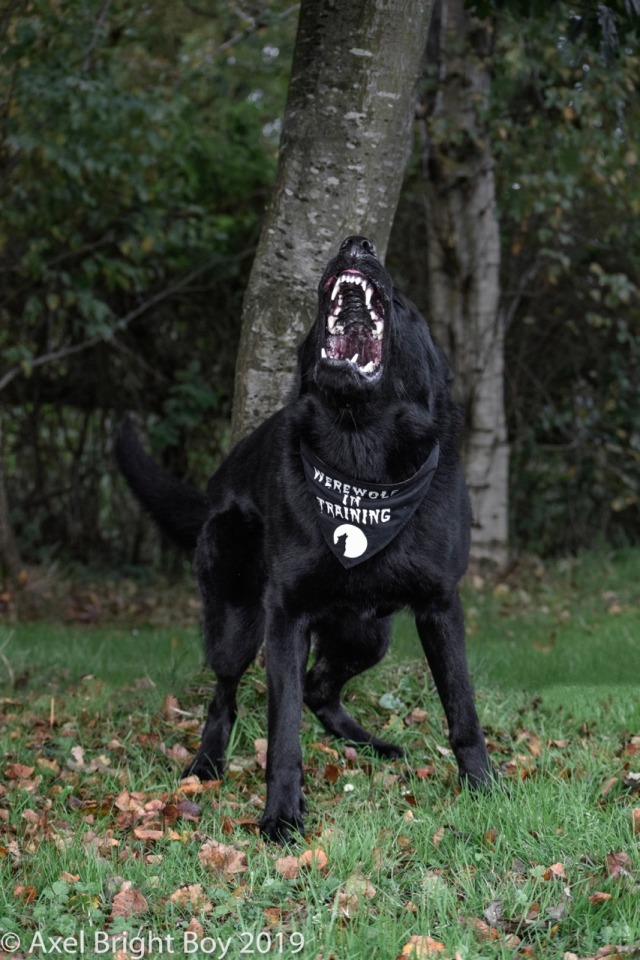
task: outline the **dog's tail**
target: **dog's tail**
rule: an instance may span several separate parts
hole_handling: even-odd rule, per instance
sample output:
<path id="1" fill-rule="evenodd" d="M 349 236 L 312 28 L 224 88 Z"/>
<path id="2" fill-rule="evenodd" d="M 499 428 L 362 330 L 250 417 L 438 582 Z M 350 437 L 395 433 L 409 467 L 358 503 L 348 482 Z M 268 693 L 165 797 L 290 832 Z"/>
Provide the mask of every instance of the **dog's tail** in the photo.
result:
<path id="1" fill-rule="evenodd" d="M 194 488 L 177 480 L 147 454 L 141 444 L 130 418 L 126 415 L 120 428 L 115 444 L 114 451 L 117 463 L 130 488 L 163 532 L 167 534 L 177 545 L 188 550 L 193 550 L 209 512 L 207 498 Z"/>

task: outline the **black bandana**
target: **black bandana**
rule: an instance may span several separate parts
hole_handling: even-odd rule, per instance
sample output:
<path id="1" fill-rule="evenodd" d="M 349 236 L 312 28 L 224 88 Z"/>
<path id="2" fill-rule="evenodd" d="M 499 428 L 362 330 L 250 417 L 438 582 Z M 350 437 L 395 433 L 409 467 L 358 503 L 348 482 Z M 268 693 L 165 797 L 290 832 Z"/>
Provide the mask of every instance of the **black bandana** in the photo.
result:
<path id="1" fill-rule="evenodd" d="M 437 441 L 426 462 L 410 479 L 396 484 L 382 485 L 350 479 L 322 462 L 306 445 L 301 443 L 301 454 L 307 484 L 313 498 L 320 528 L 329 547 L 345 568 L 351 567 L 372 557 L 393 540 L 415 513 L 430 485 L 438 465 L 439 447 Z"/>

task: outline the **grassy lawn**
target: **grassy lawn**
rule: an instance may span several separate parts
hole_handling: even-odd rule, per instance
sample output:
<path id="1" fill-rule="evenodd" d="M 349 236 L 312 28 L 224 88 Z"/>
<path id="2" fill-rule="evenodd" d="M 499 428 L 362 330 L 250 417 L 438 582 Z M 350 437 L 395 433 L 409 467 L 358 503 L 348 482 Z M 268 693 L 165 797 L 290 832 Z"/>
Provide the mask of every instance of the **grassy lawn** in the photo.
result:
<path id="1" fill-rule="evenodd" d="M 195 627 L 67 627 L 42 624 L 0 627 L 0 932 L 0 956 L 55 955 L 242 957 L 259 955 L 349 960 L 406 956 L 450 958 L 640 956 L 640 552 L 628 551 L 548 565 L 528 563 L 497 586 L 475 575 L 464 586 L 469 652 L 482 722 L 500 780 L 492 793 L 476 797 L 459 790 L 440 707 L 409 620 L 399 618 L 394 651 L 382 665 L 347 688 L 348 706 L 361 722 L 406 747 L 407 760 L 390 764 L 327 737 L 310 713 L 303 720 L 308 835 L 285 851 L 263 844 L 256 832 L 264 797 L 265 688 L 262 667 L 254 665 L 241 688 L 241 715 L 232 739 L 228 776 L 222 784 L 177 783 L 179 770 L 196 744 L 210 685 Z"/>

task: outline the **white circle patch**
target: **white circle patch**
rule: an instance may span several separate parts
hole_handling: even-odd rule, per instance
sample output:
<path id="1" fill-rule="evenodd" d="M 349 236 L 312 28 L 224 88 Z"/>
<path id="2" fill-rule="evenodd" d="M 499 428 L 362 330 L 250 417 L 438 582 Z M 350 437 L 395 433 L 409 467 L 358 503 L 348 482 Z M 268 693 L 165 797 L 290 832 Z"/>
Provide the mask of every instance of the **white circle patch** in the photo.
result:
<path id="1" fill-rule="evenodd" d="M 333 539 L 334 544 L 338 544 L 338 538 L 345 536 L 344 551 L 343 555 L 348 558 L 356 558 L 362 556 L 367 549 L 368 543 L 366 536 L 360 528 L 349 524 L 343 524 L 334 530 Z"/>

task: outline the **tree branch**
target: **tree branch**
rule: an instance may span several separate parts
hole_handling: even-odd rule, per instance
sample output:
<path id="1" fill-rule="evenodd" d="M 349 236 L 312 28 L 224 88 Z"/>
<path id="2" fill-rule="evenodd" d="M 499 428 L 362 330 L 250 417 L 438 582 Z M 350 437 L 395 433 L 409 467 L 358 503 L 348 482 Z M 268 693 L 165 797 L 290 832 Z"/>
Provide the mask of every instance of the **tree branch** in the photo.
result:
<path id="1" fill-rule="evenodd" d="M 215 257 L 203 265 L 195 269 L 172 285 L 159 292 L 119 319 L 114 322 L 112 330 L 119 331 L 125 329 L 131 322 L 145 313 L 150 309 L 190 284 L 193 280 L 211 268 L 220 258 Z M 109 342 L 109 338 L 102 334 L 97 334 L 80 343 L 66 345 L 35 358 L 30 364 L 30 368 L 34 369 L 59 360 L 65 359 L 92 348 L 102 342 Z M 19 364 L 6 372 L 0 379 L 0 391 L 4 390 L 17 376 L 24 372 L 24 368 Z M 249 252 L 245 252 L 240 256 L 246 256 Z"/>

